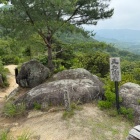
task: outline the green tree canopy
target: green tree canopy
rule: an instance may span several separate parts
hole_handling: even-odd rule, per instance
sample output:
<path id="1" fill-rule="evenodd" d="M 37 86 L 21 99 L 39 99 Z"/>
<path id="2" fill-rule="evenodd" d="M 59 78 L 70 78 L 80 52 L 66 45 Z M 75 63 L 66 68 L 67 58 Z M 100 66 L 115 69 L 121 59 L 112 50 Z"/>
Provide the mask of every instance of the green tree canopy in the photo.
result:
<path id="1" fill-rule="evenodd" d="M 109 6 L 110 0 L 56 0 L 6 0 L 2 0 L 1 3 L 10 2 L 12 6 L 4 8 L 5 7 L 1 8 L 0 13 L 0 27 L 8 33 L 12 34 L 12 35 L 16 36 L 16 38 L 28 39 L 28 37 L 32 36 L 35 32 L 39 34 L 47 48 L 48 48 L 48 67 L 53 70 L 52 55 L 52 41 L 53 37 L 58 31 L 71 24 L 78 25 L 87 24 L 96 25 L 98 20 L 103 19 L 110 18 L 113 14 L 113 9 L 109 9 Z"/>

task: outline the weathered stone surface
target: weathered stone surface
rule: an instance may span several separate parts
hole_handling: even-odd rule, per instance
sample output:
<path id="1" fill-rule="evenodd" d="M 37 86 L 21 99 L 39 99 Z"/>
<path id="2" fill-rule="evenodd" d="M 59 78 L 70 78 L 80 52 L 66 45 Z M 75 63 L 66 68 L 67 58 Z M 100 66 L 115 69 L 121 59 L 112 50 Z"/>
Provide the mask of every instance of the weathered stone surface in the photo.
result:
<path id="1" fill-rule="evenodd" d="M 32 60 L 23 64 L 19 73 L 17 77 L 16 78 L 17 84 L 18 82 L 19 86 L 27 88 L 31 88 L 36 86 L 44 82 L 49 76 L 49 69 L 37 61 L 36 60 Z"/>
<path id="2" fill-rule="evenodd" d="M 0 76 L 0 87 L 3 86 L 3 79 L 1 73 Z"/>
<path id="3" fill-rule="evenodd" d="M 85 69 L 81 68 L 77 68 L 77 69 L 64 70 L 64 71 L 58 73 L 53 76 L 53 79 L 57 80 L 68 79 L 74 79 L 72 80 L 77 79 L 90 79 L 93 83 L 94 81 L 94 85 L 99 86 L 99 87 L 101 91 L 100 93 L 103 93 L 103 87 L 102 89 L 103 85 L 103 84 L 96 75 L 91 74 L 90 72 Z"/>
<path id="4" fill-rule="evenodd" d="M 131 129 L 128 136 L 126 140 L 140 140 L 140 125 L 135 126 L 133 129 Z"/>
<path id="5" fill-rule="evenodd" d="M 126 140 L 138 140 L 140 139 L 133 137 L 135 136 L 129 135 Z"/>
<path id="6" fill-rule="evenodd" d="M 79 103 L 85 103 L 90 102 L 95 99 L 99 99 L 102 96 L 103 92 L 103 91 L 101 86 L 103 85 L 101 81 L 99 80 L 97 76 L 94 76 L 87 71 L 83 69 L 79 69 L 84 72 L 83 74 L 80 70 L 80 75 L 77 71 L 79 71 L 79 70 L 76 69 L 71 71 L 76 71 L 78 76 L 77 77 L 69 72 L 72 70 L 64 71 L 54 76 L 54 77 L 58 80 L 47 83 L 42 84 L 32 89 L 28 92 L 21 98 L 18 99 L 15 103 L 23 102 L 23 100 L 26 104 L 28 108 L 32 108 L 34 103 L 36 102 L 40 104 L 46 103 L 49 105 L 63 105 L 64 103 L 64 94 L 65 92 L 69 92 L 70 100 Z M 65 73 L 68 72 L 72 76 L 63 79 L 61 76 L 61 78 L 57 78 L 59 74 L 63 75 L 63 72 Z M 88 75 L 82 76 L 86 73 L 85 72 L 89 74 L 91 76 L 87 77 L 86 76 Z M 75 80 L 73 77 L 75 76 Z"/>
<path id="7" fill-rule="evenodd" d="M 121 96 L 123 100 L 122 101 L 122 105 L 126 107 L 127 108 L 132 108 L 134 110 L 135 114 L 135 118 L 136 124 L 140 124 L 139 120 L 140 116 L 140 105 L 138 101 L 139 99 L 140 101 L 140 86 L 137 84 L 132 83 L 128 82 L 130 83 L 125 83 L 125 84 L 121 86 L 120 91 L 120 96 Z"/>
<path id="8" fill-rule="evenodd" d="M 57 80 L 68 79 L 89 79 L 93 81 L 94 81 L 94 83 L 100 86 L 103 86 L 103 84 L 96 75 L 91 74 L 90 72 L 85 69 L 81 68 L 79 68 L 75 69 L 65 70 L 54 75 L 53 78 Z"/>

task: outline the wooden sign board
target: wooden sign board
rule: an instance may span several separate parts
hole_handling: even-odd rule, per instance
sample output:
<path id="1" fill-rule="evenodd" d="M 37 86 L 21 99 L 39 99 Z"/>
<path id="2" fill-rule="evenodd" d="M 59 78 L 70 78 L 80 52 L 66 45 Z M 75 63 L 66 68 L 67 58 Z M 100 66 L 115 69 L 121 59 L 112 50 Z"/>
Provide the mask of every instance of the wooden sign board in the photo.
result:
<path id="1" fill-rule="evenodd" d="M 121 76 L 120 63 L 120 58 L 118 57 L 113 57 L 111 58 L 110 59 L 110 73 L 111 81 L 121 81 Z"/>

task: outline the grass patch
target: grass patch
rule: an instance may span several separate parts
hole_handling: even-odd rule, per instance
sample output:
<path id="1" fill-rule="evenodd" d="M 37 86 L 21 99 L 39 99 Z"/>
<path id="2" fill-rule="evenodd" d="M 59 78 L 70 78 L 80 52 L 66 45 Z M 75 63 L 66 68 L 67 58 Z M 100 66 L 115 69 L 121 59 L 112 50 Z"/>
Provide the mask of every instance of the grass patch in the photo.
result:
<path id="1" fill-rule="evenodd" d="M 7 131 L 2 131 L 0 134 L 0 140 L 11 140 L 13 139 L 9 138 L 8 133 Z"/>
<path id="2" fill-rule="evenodd" d="M 15 138 L 9 135 L 7 131 L 2 131 L 0 134 L 0 140 L 30 140 L 31 136 L 31 134 L 27 132 L 22 133 L 21 135 Z"/>
<path id="3" fill-rule="evenodd" d="M 26 107 L 24 103 L 19 103 L 21 104 L 15 105 L 15 104 L 11 102 L 7 102 L 4 107 L 3 112 L 3 114 L 7 117 L 13 117 L 25 115 L 26 109 Z"/>
<path id="4" fill-rule="evenodd" d="M 70 111 L 64 111 L 62 118 L 65 119 L 70 118 L 76 113 L 73 111 L 78 110 L 80 110 L 78 111 L 82 110 L 82 107 L 78 106 L 76 103 L 72 102 L 70 106 Z"/>
<path id="5" fill-rule="evenodd" d="M 34 102 L 33 105 L 35 110 L 41 110 L 41 104 L 40 104 L 36 102 Z"/>
<path id="6" fill-rule="evenodd" d="M 120 114 L 122 114 L 124 116 L 128 119 L 133 121 L 134 119 L 134 113 L 133 109 L 129 108 L 128 109 L 124 107 L 121 107 L 120 110 Z"/>
<path id="7" fill-rule="evenodd" d="M 30 140 L 31 134 L 27 132 L 24 132 L 23 134 L 17 137 L 17 140 Z"/>
<path id="8" fill-rule="evenodd" d="M 71 118 L 74 114 L 74 110 L 69 110 L 71 111 L 64 111 L 62 118 L 64 119 Z"/>

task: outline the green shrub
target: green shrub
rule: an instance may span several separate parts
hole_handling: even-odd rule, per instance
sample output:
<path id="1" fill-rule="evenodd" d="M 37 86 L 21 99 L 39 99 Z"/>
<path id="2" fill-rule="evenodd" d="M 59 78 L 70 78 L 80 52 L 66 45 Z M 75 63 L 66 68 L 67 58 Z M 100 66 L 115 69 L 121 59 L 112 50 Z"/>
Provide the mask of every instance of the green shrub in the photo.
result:
<path id="1" fill-rule="evenodd" d="M 44 65 L 47 65 L 48 63 L 48 56 L 46 55 L 40 55 L 37 57 L 34 58 L 36 59 L 41 63 Z"/>
<path id="2" fill-rule="evenodd" d="M 19 57 L 16 56 L 14 59 L 14 64 L 17 65 L 21 62 L 20 61 Z"/>
<path id="3" fill-rule="evenodd" d="M 15 103 L 7 102 L 4 107 L 3 112 L 5 116 L 10 117 L 14 117 L 24 115 L 25 113 L 26 108 L 24 103 L 21 103 L 17 105 L 13 104 Z"/>
<path id="4" fill-rule="evenodd" d="M 10 140 L 8 137 L 8 132 L 6 131 L 2 131 L 0 134 L 0 140 Z"/>
<path id="5" fill-rule="evenodd" d="M 2 75 L 3 83 L 2 87 L 8 87 L 9 85 L 8 80 L 7 82 L 7 78 L 5 74 L 5 73 L 0 74 Z"/>
<path id="6" fill-rule="evenodd" d="M 104 94 L 105 98 L 104 101 L 100 101 L 98 102 L 98 106 L 102 108 L 103 109 L 104 108 L 108 108 L 115 107 L 116 103 L 116 99 L 115 86 L 114 81 L 113 83 L 110 79 L 110 77 L 106 77 L 108 78 L 104 78 L 103 81 L 105 83 L 104 88 L 104 92 L 105 90 Z M 120 96 L 119 98 L 119 102 L 121 103 L 122 102 L 122 98 Z"/>
<path id="7" fill-rule="evenodd" d="M 104 85 L 105 94 L 104 92 L 105 98 L 105 100 L 104 101 L 100 101 L 98 102 L 98 106 L 103 109 L 108 109 L 115 106 L 116 97 L 115 92 L 114 83 L 112 82 L 107 79 L 105 81 L 105 87 Z"/>
<path id="8" fill-rule="evenodd" d="M 9 71 L 6 67 L 5 69 L 2 63 L 2 61 L 0 61 L 0 74 L 2 75 L 3 85 L 0 86 L 3 87 L 7 87 L 9 85 L 7 79 L 7 77 L 6 76 Z"/>
<path id="9" fill-rule="evenodd" d="M 4 55 L 2 58 L 2 60 L 4 64 L 4 65 L 13 64 L 14 64 L 14 60 L 16 56 L 14 55 Z"/>
<path id="10" fill-rule="evenodd" d="M 99 100 L 98 105 L 101 109 L 108 109 L 112 107 L 112 103 L 108 101 L 100 101 Z"/>
<path id="11" fill-rule="evenodd" d="M 128 109 L 124 107 L 121 107 L 120 110 L 120 114 L 124 115 L 124 116 L 130 120 L 133 120 L 134 116 L 134 112 L 133 109 L 129 108 Z"/>
<path id="12" fill-rule="evenodd" d="M 15 64 L 16 65 L 20 63 L 20 58 L 18 56 L 14 55 L 6 55 L 1 58 L 4 65 Z"/>
<path id="13" fill-rule="evenodd" d="M 107 73 L 108 75 L 109 71 L 109 55 L 105 53 L 97 51 L 94 53 L 77 53 L 76 59 L 74 59 L 74 62 L 72 67 L 77 68 L 75 67 L 79 67 L 79 66 L 84 68 L 92 73 L 97 75 L 97 74 L 101 76 L 101 77 L 105 77 Z"/>
<path id="14" fill-rule="evenodd" d="M 60 65 L 59 67 L 54 70 L 54 73 L 57 73 L 62 71 L 66 69 L 64 66 Z"/>

